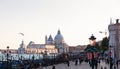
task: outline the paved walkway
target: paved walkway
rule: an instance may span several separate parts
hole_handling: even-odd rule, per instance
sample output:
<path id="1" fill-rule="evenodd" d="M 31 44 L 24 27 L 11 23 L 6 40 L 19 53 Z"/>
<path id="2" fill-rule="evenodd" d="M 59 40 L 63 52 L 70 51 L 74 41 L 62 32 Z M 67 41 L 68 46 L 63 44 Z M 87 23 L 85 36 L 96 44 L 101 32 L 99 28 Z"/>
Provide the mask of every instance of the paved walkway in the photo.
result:
<path id="1" fill-rule="evenodd" d="M 84 62 L 80 64 L 82 65 L 76 65 L 78 66 L 74 65 L 74 61 L 73 63 L 71 60 L 70 65 L 68 68 L 67 64 L 62 63 L 62 64 L 55 65 L 56 69 L 91 69 L 88 63 Z M 45 67 L 42 69 L 52 69 L 52 66 L 47 66 L 49 67 Z M 108 64 L 106 64 L 107 69 L 110 69 Z M 100 69 L 100 65 L 98 63 L 98 69 Z"/>

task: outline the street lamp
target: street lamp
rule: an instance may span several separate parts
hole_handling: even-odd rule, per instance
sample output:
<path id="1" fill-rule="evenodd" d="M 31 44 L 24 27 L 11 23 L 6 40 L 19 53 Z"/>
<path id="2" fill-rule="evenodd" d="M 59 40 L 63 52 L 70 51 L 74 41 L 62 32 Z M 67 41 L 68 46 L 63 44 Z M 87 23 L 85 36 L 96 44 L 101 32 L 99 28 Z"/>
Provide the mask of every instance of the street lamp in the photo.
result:
<path id="1" fill-rule="evenodd" d="M 99 33 L 102 33 L 100 34 L 104 33 L 106 38 L 107 36 L 107 31 L 106 30 L 104 31 L 99 31 Z"/>
<path id="2" fill-rule="evenodd" d="M 6 53 L 7 65 L 7 69 L 9 69 L 8 61 L 9 55 L 11 52 L 9 50 L 9 46 L 7 46 L 7 48 L 5 52 Z"/>
<path id="3" fill-rule="evenodd" d="M 95 46 L 96 42 L 96 39 L 93 35 L 92 33 L 92 35 L 89 39 L 90 44 L 91 46 Z"/>
<path id="4" fill-rule="evenodd" d="M 92 69 L 94 69 L 95 66 L 97 69 L 97 60 L 96 60 L 98 56 L 97 52 L 99 51 L 96 49 L 96 39 L 94 35 L 93 37 L 93 33 L 92 35 L 89 39 L 90 44 L 89 44 L 85 50 L 86 50 L 88 59 L 89 59 L 90 67 L 91 65 Z"/>

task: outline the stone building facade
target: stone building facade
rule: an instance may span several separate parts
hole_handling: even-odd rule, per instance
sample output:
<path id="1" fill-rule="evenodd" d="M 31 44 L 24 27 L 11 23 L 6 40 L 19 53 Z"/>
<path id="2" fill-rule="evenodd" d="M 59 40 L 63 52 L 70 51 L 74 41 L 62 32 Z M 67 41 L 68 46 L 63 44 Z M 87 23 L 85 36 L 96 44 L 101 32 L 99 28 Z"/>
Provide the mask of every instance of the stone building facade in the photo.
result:
<path id="1" fill-rule="evenodd" d="M 120 60 L 120 26 L 119 19 L 116 19 L 116 23 L 112 23 L 112 21 L 108 27 L 109 33 L 109 43 L 111 55 L 112 58 L 117 58 L 115 59 Z"/>

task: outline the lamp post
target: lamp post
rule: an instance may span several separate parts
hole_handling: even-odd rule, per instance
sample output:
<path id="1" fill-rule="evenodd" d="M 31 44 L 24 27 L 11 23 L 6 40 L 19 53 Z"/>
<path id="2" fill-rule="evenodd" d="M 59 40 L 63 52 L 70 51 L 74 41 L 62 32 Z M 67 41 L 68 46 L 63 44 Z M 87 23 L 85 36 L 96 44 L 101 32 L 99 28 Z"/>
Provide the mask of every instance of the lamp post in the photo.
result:
<path id="1" fill-rule="evenodd" d="M 97 69 L 97 60 L 96 60 L 98 56 L 97 51 L 98 51 L 95 46 L 96 46 L 96 39 L 94 35 L 93 37 L 93 33 L 92 35 L 89 39 L 90 44 L 89 44 L 86 49 L 88 60 L 89 58 L 90 67 L 91 65 L 92 69 L 94 69 L 94 67 Z"/>
<path id="2" fill-rule="evenodd" d="M 8 60 L 10 52 L 9 50 L 9 46 L 7 46 L 7 48 L 5 52 L 6 53 L 7 65 L 7 69 L 9 69 Z"/>
<path id="3" fill-rule="evenodd" d="M 107 31 L 106 30 L 104 31 L 99 31 L 99 33 L 102 33 L 100 34 L 104 33 L 106 38 L 107 36 Z"/>

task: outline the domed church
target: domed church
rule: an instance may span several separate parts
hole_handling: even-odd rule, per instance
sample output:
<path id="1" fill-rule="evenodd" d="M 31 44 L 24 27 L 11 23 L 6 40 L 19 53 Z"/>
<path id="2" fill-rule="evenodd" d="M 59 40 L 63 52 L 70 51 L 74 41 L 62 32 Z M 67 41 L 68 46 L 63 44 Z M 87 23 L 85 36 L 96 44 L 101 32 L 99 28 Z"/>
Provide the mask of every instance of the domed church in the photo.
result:
<path id="1" fill-rule="evenodd" d="M 54 44 L 57 49 L 58 49 L 58 53 L 68 52 L 69 48 L 68 50 L 69 47 L 65 42 L 63 37 L 60 31 L 59 29 L 57 33 L 57 34 L 54 39 L 54 41 L 51 35 L 50 35 L 48 39 L 46 35 L 45 39 L 45 43 L 48 44 Z"/>
<path id="2" fill-rule="evenodd" d="M 68 52 L 69 51 L 69 47 L 65 42 L 63 37 L 60 31 L 61 30 L 58 30 L 57 34 L 54 39 L 53 39 L 51 35 L 47 38 L 47 36 L 45 36 L 45 44 L 34 44 L 36 43 L 32 41 L 31 40 L 27 46 L 25 46 L 25 45 L 22 40 L 22 43 L 18 49 L 18 53 L 22 54 L 25 53 L 41 53 L 47 51 L 47 53 L 50 53 L 48 54 L 53 53 L 59 53 Z"/>

